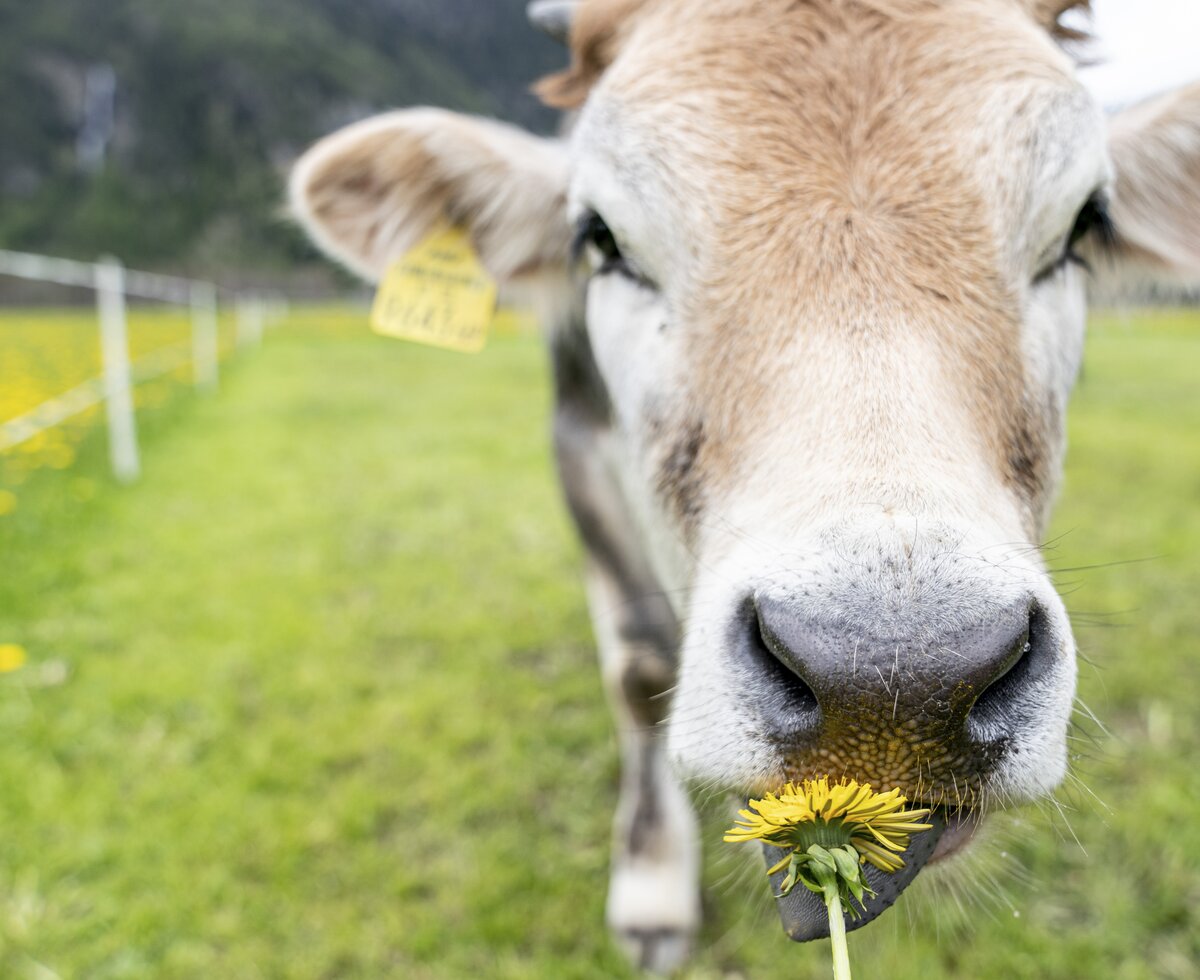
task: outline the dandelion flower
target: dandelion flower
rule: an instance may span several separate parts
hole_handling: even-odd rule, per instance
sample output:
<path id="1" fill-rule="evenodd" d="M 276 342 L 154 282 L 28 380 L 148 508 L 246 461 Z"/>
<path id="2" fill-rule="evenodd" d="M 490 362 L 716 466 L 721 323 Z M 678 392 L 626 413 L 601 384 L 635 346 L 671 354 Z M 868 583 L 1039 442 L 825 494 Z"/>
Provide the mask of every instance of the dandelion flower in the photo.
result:
<path id="1" fill-rule="evenodd" d="M 932 829 L 932 825 L 920 821 L 931 813 L 928 809 L 905 809 L 907 800 L 898 789 L 876 794 L 870 785 L 847 779 L 834 783 L 824 777 L 786 785 L 779 791 L 749 802 L 749 808 L 740 811 L 735 826 L 727 830 L 724 840 L 731 843 L 758 841 L 786 850 L 784 858 L 767 871 L 770 875 L 788 868 L 780 897 L 787 894 L 798 884 L 823 897 L 829 914 L 835 980 L 849 980 L 850 973 L 842 906 L 853 916 L 859 915 L 854 902 L 864 908 L 863 895 L 874 895 L 860 869 L 866 862 L 889 874 L 905 867 L 901 856 L 908 847 L 911 835 Z"/>
<path id="2" fill-rule="evenodd" d="M 17 644 L 0 644 L 0 674 L 15 672 L 25 665 L 27 658 L 27 654 L 24 648 Z"/>
<path id="3" fill-rule="evenodd" d="M 805 780 L 800 786 L 790 782 L 776 794 L 768 793 L 763 799 L 749 802 L 751 809 L 739 811 L 739 819 L 725 835 L 724 841 L 734 843 L 758 840 L 786 849 L 803 848 L 816 844 L 829 848 L 852 845 L 862 860 L 890 874 L 905 866 L 900 854 L 906 851 L 911 834 L 931 829 L 931 825 L 919 821 L 930 813 L 929 809 L 905 810 L 906 799 L 897 788 L 888 793 L 875 793 L 870 785 L 847 779 L 831 784 L 827 776 L 816 780 Z"/>

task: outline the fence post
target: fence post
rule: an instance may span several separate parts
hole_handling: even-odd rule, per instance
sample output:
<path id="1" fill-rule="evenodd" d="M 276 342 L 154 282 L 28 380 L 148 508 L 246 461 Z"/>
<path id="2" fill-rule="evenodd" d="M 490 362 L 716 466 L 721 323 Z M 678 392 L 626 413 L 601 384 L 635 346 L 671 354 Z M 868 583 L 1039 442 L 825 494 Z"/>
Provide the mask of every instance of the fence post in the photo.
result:
<path id="1" fill-rule="evenodd" d="M 286 294 L 276 292 L 272 294 L 270 301 L 270 314 L 273 325 L 277 325 L 288 317 L 290 307 Z"/>
<path id="2" fill-rule="evenodd" d="M 217 387 L 219 379 L 219 347 L 216 288 L 210 284 L 197 282 L 192 284 L 190 294 L 192 326 L 193 376 L 195 386 L 212 390 Z"/>
<path id="3" fill-rule="evenodd" d="M 264 307 L 261 299 L 257 294 L 251 295 L 239 294 L 237 298 L 237 342 L 239 347 L 258 346 L 262 342 L 264 326 Z"/>
<path id="4" fill-rule="evenodd" d="M 141 470 L 137 437 L 128 342 L 124 288 L 124 269 L 116 259 L 106 258 L 93 267 L 99 320 L 110 459 L 114 474 L 119 481 L 127 483 L 137 479 Z"/>

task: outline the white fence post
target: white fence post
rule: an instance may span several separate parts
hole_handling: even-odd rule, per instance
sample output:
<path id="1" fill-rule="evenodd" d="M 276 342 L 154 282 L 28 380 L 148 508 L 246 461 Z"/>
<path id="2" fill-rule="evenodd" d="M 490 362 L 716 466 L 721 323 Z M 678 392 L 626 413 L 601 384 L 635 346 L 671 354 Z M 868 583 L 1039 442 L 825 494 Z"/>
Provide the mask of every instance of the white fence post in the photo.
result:
<path id="1" fill-rule="evenodd" d="M 237 342 L 239 347 L 256 346 L 261 345 L 264 329 L 264 306 L 262 300 L 257 294 L 251 295 L 239 294 L 237 298 Z"/>
<path id="2" fill-rule="evenodd" d="M 141 470 L 137 438 L 127 331 L 123 267 L 116 259 L 106 258 L 94 267 L 95 286 L 99 319 L 110 460 L 116 479 L 127 483 L 137 479 Z"/>
<path id="3" fill-rule="evenodd" d="M 208 389 L 216 389 L 219 379 L 219 344 L 217 313 L 217 299 L 215 287 L 210 284 L 196 282 L 192 284 L 190 294 L 192 322 L 193 376 L 196 387 Z"/>
<path id="4" fill-rule="evenodd" d="M 290 311 L 290 304 L 285 294 L 278 292 L 274 292 L 270 298 L 270 316 L 272 324 L 275 325 L 287 318 Z"/>

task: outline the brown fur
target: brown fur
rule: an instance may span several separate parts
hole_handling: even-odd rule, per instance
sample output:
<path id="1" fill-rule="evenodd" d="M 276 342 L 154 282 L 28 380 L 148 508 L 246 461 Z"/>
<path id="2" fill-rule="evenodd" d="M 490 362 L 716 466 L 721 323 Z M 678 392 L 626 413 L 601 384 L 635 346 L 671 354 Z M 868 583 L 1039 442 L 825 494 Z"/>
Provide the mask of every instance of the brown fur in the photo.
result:
<path id="1" fill-rule="evenodd" d="M 952 465 L 973 451 L 955 442 L 894 372 L 905 370 L 896 350 L 915 343 L 936 356 L 956 411 L 963 408 L 995 472 L 1025 506 L 1030 533 L 1036 535 L 1049 482 L 1056 417 L 1026 398 L 1018 298 L 1000 277 L 992 219 L 1000 206 L 961 155 L 960 134 L 971 127 L 985 94 L 1012 81 L 1064 79 L 1063 68 L 1048 44 L 1044 52 L 1003 0 L 959 0 L 957 29 L 946 30 L 942 0 L 758 0 L 749 5 L 731 0 L 648 0 L 626 31 L 627 52 L 611 66 L 607 95 L 626 109 L 629 124 L 653 141 L 654 118 L 671 119 L 671 140 L 652 148 L 679 198 L 705 201 L 709 221 L 690 279 L 704 285 L 679 298 L 681 321 L 703 326 L 687 349 L 689 389 L 674 426 L 663 427 L 664 485 L 678 491 L 678 446 L 689 445 L 688 424 L 703 408 L 706 442 L 686 458 L 686 485 L 718 486 L 752 470 L 763 443 L 754 428 L 771 430 L 789 389 L 818 405 L 835 406 L 850 419 L 828 431 L 828 444 L 794 447 L 810 459 L 854 453 L 858 471 L 886 478 L 898 452 L 910 446 Z M 606 4 L 592 2 L 575 38 L 578 61 Z M 968 48 L 961 44 L 962 30 L 976 38 Z"/>
<path id="2" fill-rule="evenodd" d="M 594 0 L 581 6 L 572 25 L 571 40 L 572 64 L 566 71 L 549 76 L 536 85 L 534 90 L 545 103 L 555 108 L 570 109 L 580 106 L 595 83 L 614 60 L 638 10 L 651 0 Z"/>
<path id="3" fill-rule="evenodd" d="M 1081 11 L 1087 14 L 1091 14 L 1091 0 L 1029 0 L 1030 11 L 1037 21 L 1059 40 L 1066 42 L 1075 42 L 1087 40 L 1090 35 L 1085 31 L 1062 24 L 1062 19 L 1068 12 Z"/>
<path id="4" fill-rule="evenodd" d="M 543 78 L 535 87 L 535 92 L 547 105 L 562 109 L 575 109 L 583 104 L 592 88 L 616 58 L 637 17 L 654 4 L 656 0 L 583 0 L 576 14 L 570 38 L 572 60 L 569 69 Z M 1062 18 L 1069 12 L 1079 10 L 1090 13 L 1092 0 L 1016 0 L 1025 6 L 1031 16 L 1058 40 L 1068 42 L 1087 40 L 1087 32 L 1062 24 Z M 848 5 L 863 4 L 890 18 L 933 8 L 943 15 L 951 0 L 844 0 Z"/>
<path id="5" fill-rule="evenodd" d="M 662 497 L 669 502 L 675 514 L 685 528 L 689 528 L 703 510 L 703 483 L 698 478 L 699 462 L 705 443 L 705 434 L 702 422 L 694 421 L 681 427 L 672 427 L 666 439 L 659 438 L 658 442 L 667 447 L 658 469 L 657 490 Z"/>

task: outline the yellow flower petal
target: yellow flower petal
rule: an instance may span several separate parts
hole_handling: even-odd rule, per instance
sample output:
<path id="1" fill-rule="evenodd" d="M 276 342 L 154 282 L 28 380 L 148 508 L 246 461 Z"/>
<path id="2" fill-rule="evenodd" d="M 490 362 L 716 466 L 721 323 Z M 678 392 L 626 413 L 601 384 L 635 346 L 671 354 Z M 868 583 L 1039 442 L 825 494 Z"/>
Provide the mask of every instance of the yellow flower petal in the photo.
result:
<path id="1" fill-rule="evenodd" d="M 0 673 L 9 673 L 19 670 L 27 661 L 27 654 L 24 648 L 15 644 L 0 644 Z"/>
<path id="2" fill-rule="evenodd" d="M 904 810 L 906 799 L 897 788 L 884 793 L 875 793 L 870 785 L 847 779 L 831 784 L 827 776 L 798 784 L 788 783 L 776 793 L 766 793 L 761 800 L 750 800 L 749 809 L 740 810 L 735 826 L 725 833 L 725 841 L 738 844 L 755 840 L 790 848 L 801 846 L 804 825 L 827 828 L 824 833 L 841 834 L 858 852 L 861 860 L 889 873 L 900 869 L 905 864 L 899 856 L 907 849 L 910 835 L 932 829 L 931 825 L 919 821 L 931 812 L 927 809 Z"/>

